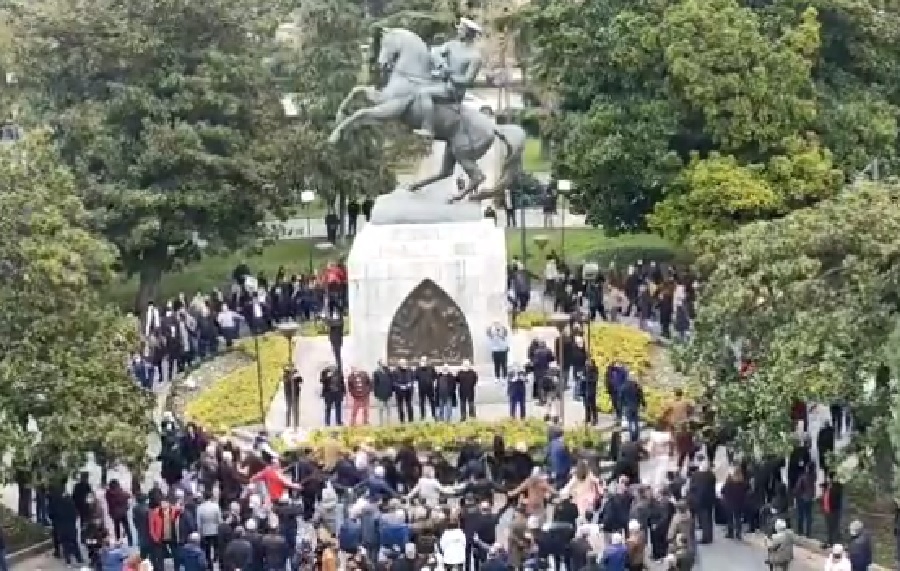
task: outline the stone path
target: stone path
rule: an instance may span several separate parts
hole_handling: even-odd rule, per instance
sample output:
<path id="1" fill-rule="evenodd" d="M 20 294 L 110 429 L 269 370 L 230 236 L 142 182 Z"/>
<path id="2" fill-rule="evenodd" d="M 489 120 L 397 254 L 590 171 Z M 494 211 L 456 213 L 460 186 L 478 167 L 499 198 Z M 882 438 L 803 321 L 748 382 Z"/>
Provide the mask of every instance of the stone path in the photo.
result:
<path id="1" fill-rule="evenodd" d="M 295 364 L 304 379 L 300 400 L 300 428 L 306 431 L 324 427 L 323 405 L 320 396 L 319 374 L 323 368 L 333 364 L 334 360 L 330 345 L 326 338 L 301 338 L 295 346 Z M 492 366 L 476 366 L 479 378 L 476 395 L 476 412 L 480 420 L 499 420 L 509 416 L 505 384 L 494 381 Z M 557 336 L 555 329 L 542 327 L 514 334 L 511 345 L 510 363 L 524 363 L 527 346 L 535 336 L 551 342 Z M 271 431 L 280 432 L 285 428 L 286 402 L 280 389 L 269 409 L 265 427 Z M 580 402 L 573 400 L 570 393 L 566 400 L 564 415 L 566 424 L 572 426 L 582 424 L 584 416 L 583 407 Z M 353 348 L 351 342 L 347 337 L 342 353 L 345 363 L 353 366 Z M 531 417 L 542 418 L 547 411 L 529 402 L 525 413 Z M 349 424 L 349 404 L 345 403 L 343 420 Z M 374 405 L 370 409 L 370 421 L 376 421 L 377 416 Z M 414 398 L 415 418 L 419 413 L 417 394 Z"/>

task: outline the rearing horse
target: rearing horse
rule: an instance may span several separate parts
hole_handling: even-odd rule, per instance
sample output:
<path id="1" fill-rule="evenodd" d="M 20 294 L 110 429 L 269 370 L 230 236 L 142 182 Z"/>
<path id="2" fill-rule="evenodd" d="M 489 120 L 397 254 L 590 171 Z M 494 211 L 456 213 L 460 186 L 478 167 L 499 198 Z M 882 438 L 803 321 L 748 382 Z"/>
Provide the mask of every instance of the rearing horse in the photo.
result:
<path id="1" fill-rule="evenodd" d="M 421 128 L 422 112 L 416 98 L 420 87 L 437 80 L 432 78 L 433 58 L 428 46 L 418 35 L 406 29 L 388 28 L 382 33 L 377 63 L 380 70 L 389 75 L 385 87 L 380 90 L 372 86 L 356 86 L 341 103 L 336 115 L 338 123 L 328 139 L 333 143 L 339 141 L 345 132 L 362 125 L 374 124 L 397 119 L 412 128 Z M 522 168 L 522 155 L 527 135 L 520 126 L 512 124 L 498 125 L 490 116 L 457 102 L 440 102 L 435 105 L 434 126 L 435 138 L 446 143 L 440 172 L 409 185 L 411 192 L 452 176 L 456 163 L 460 164 L 468 178 L 468 184 L 452 201 L 461 200 L 477 189 L 487 178 L 476 164 L 487 152 L 497 138 L 505 146 L 505 159 L 495 188 L 477 194 L 472 198 L 481 198 L 503 192 L 516 181 Z M 358 94 L 364 94 L 372 106 L 361 109 L 346 117 L 344 110 Z"/>

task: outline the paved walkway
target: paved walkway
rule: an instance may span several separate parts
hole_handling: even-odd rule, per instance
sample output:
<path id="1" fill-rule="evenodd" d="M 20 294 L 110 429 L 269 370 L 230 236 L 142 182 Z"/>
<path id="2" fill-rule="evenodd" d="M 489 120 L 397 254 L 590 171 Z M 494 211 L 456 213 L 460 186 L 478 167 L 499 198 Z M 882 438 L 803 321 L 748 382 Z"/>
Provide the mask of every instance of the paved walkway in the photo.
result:
<path id="1" fill-rule="evenodd" d="M 318 216 L 309 219 L 303 218 L 292 218 L 285 221 L 268 221 L 264 223 L 270 230 L 277 232 L 278 239 L 318 238 L 324 239 L 327 235 L 324 219 Z M 578 215 L 561 209 L 558 214 L 550 217 L 550 228 L 582 228 L 586 227 L 584 215 Z M 541 228 L 545 226 L 544 215 L 539 208 L 525 209 L 525 227 L 529 229 Z M 502 227 L 507 227 L 505 212 L 498 212 L 498 224 Z M 364 217 L 358 216 L 358 231 L 367 224 Z M 516 225 L 520 223 L 520 215 L 517 214 Z"/>

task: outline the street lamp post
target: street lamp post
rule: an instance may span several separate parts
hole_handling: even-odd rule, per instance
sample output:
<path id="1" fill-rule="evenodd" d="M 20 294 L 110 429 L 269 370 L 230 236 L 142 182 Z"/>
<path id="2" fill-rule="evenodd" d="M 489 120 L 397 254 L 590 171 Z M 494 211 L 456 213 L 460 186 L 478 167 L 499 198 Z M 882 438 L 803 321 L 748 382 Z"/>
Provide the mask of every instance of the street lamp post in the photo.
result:
<path id="1" fill-rule="evenodd" d="M 266 414 L 264 400 L 263 381 L 262 383 L 263 374 L 260 351 L 259 339 L 259 335 L 254 326 L 253 336 L 254 342 L 254 348 L 256 360 L 259 406 L 259 410 L 261 422 L 265 429 L 266 419 Z"/>
<path id="2" fill-rule="evenodd" d="M 549 242 L 549 237 L 543 234 L 539 234 L 532 237 L 532 239 L 538 248 L 541 253 L 542 258 L 546 247 Z M 546 291 L 541 291 L 541 306 L 544 313 L 546 314 L 547 311 L 546 306 Z"/>
<path id="3" fill-rule="evenodd" d="M 277 325 L 278 332 L 287 340 L 287 358 L 286 365 L 292 368 L 294 363 L 293 346 L 293 339 L 296 335 L 300 327 L 297 322 L 290 320 Z M 293 411 L 293 419 L 299 418 L 299 394 L 293 395 L 293 391 L 285 391 L 285 394 L 290 394 L 292 398 L 296 397 L 296 402 L 287 403 L 289 410 Z M 284 383 L 290 381 L 286 377 Z"/>
<path id="4" fill-rule="evenodd" d="M 311 204 L 315 201 L 316 195 L 315 191 L 311 190 L 305 190 L 301 192 L 301 200 L 305 212 L 307 233 L 307 238 L 311 240 Z M 314 270 L 313 265 L 313 255 L 312 248 L 308 248 L 308 266 L 309 274 L 312 275 Z"/>
<path id="5" fill-rule="evenodd" d="M 565 208 L 562 208 L 561 221 L 560 220 L 561 234 L 560 243 L 561 252 L 561 256 L 564 262 L 566 261 L 565 250 Z M 565 197 L 567 193 L 572 190 L 572 182 L 567 179 L 562 179 L 557 182 L 561 197 Z"/>

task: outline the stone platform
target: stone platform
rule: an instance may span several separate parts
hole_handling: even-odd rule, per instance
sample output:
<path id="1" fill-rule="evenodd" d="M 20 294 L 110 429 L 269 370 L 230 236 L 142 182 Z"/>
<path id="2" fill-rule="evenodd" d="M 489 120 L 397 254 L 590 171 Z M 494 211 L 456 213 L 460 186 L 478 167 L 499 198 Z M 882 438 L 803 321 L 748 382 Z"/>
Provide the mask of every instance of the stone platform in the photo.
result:
<path id="1" fill-rule="evenodd" d="M 467 358 L 477 365 L 491 362 L 485 332 L 495 321 L 508 326 L 506 294 L 506 244 L 503 230 L 496 227 L 488 220 L 480 219 L 475 221 L 426 224 L 367 225 L 356 237 L 348 259 L 350 337 L 354 348 L 348 364 L 371 370 L 382 359 L 401 356 L 411 361 L 428 354 L 436 362 L 456 364 Z M 437 348 L 437 338 L 449 329 L 453 347 Z M 400 347 L 389 354 L 389 341 Z"/>
<path id="2" fill-rule="evenodd" d="M 321 370 L 334 362 L 328 339 L 321 337 L 301 338 L 296 346 L 295 361 L 299 371 L 305 380 L 300 397 L 300 424 L 301 434 L 324 427 L 324 409 L 321 398 L 321 386 L 318 381 Z M 499 420 L 509 417 L 505 385 L 494 380 L 492 367 L 481 365 L 474 368 L 480 376 L 476 391 L 476 411 L 480 420 Z M 557 334 L 556 329 L 542 327 L 514 334 L 511 340 L 510 363 L 524 363 L 528 343 L 536 337 L 551 343 Z M 272 433 L 281 433 L 285 428 L 286 403 L 283 397 L 283 391 L 279 389 L 269 409 L 265 425 Z M 574 401 L 569 393 L 565 405 L 566 425 L 575 426 L 583 422 L 583 408 L 580 402 Z M 354 362 L 356 350 L 353 340 L 346 338 L 342 355 L 348 366 Z M 529 400 L 526 412 L 528 417 L 541 418 L 546 413 Z M 377 425 L 377 415 L 373 402 L 370 411 L 370 422 Z M 349 424 L 349 402 L 345 402 L 344 417 L 345 425 Z M 418 397 L 414 396 L 415 419 L 419 418 Z M 392 414 L 396 422 L 396 409 Z"/>

